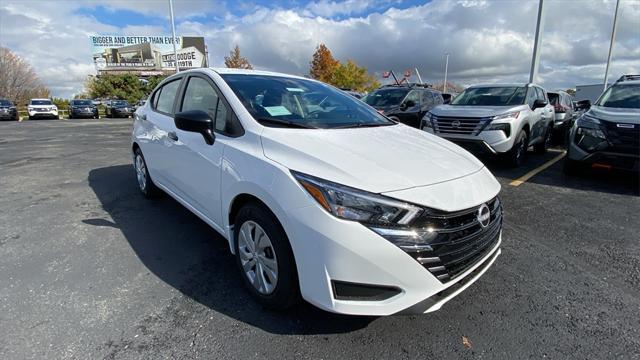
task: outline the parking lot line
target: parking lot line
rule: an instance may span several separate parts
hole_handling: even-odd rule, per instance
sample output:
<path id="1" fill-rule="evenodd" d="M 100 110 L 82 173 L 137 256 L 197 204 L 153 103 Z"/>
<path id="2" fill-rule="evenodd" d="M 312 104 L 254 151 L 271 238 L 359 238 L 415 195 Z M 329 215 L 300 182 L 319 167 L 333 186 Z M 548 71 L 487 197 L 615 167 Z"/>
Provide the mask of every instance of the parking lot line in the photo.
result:
<path id="1" fill-rule="evenodd" d="M 546 169 L 560 160 L 566 155 L 566 151 L 562 151 L 559 155 L 538 167 L 530 171 L 524 175 L 517 179 L 509 183 L 509 185 L 514 186 L 518 186 L 524 183 L 531 178 L 542 171 Z"/>

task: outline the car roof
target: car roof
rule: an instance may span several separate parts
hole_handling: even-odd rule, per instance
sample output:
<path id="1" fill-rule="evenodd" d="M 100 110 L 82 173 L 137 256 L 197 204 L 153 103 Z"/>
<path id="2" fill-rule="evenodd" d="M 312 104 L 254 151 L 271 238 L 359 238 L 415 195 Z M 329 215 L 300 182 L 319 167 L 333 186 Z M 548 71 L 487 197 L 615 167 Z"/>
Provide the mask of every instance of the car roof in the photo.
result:
<path id="1" fill-rule="evenodd" d="M 492 87 L 521 87 L 532 86 L 536 86 L 540 87 L 539 85 L 530 83 L 489 83 L 485 84 L 477 84 L 469 86 L 469 88 L 473 88 Z"/>
<path id="2" fill-rule="evenodd" d="M 288 74 L 268 71 L 248 69 L 226 68 L 208 68 L 211 70 L 221 75 L 229 74 L 252 75 L 273 76 L 293 78 L 309 80 L 314 80 L 301 76 Z"/>
<path id="3" fill-rule="evenodd" d="M 51 99 L 47 98 L 32 98 L 31 101 L 36 100 L 44 100 L 51 101 Z"/>

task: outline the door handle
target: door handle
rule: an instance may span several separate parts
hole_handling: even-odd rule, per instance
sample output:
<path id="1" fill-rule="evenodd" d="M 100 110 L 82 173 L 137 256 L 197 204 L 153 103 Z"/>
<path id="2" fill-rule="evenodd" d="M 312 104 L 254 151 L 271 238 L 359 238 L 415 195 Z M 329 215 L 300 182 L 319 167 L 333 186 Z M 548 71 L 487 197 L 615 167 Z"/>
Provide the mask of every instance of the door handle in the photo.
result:
<path id="1" fill-rule="evenodd" d="M 176 133 L 172 131 L 167 133 L 169 134 L 168 135 L 169 139 L 173 140 L 174 141 L 178 141 L 178 137 Z"/>

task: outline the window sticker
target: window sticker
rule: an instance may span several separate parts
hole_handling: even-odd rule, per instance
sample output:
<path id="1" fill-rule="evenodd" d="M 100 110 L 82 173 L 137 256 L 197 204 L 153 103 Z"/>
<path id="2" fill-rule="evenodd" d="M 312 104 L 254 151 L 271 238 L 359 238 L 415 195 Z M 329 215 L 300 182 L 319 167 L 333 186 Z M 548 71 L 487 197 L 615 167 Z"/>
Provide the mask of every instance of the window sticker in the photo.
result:
<path id="1" fill-rule="evenodd" d="M 292 113 L 284 106 L 271 106 L 263 108 L 272 116 L 278 116 L 291 115 Z"/>

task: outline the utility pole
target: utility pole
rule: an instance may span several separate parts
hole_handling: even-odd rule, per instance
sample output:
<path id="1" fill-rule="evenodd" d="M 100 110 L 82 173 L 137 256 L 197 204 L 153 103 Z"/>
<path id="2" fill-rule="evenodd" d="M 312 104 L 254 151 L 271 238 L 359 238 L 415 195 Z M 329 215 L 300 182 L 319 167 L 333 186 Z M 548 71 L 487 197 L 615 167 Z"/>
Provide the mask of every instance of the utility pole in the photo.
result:
<path id="1" fill-rule="evenodd" d="M 173 43 L 174 59 L 176 71 L 177 74 L 179 72 L 178 59 L 177 55 L 176 40 L 175 26 L 174 17 L 173 4 L 172 0 L 169 0 L 170 14 L 170 18 L 172 31 Z"/>
<path id="2" fill-rule="evenodd" d="M 541 34 L 543 30 L 544 22 L 544 0 L 539 0 L 538 12 L 536 29 L 534 46 L 530 72 L 529 83 L 534 83 L 538 73 L 539 64 L 540 56 Z"/>
<path id="3" fill-rule="evenodd" d="M 609 71 L 610 67 L 610 63 L 612 58 L 612 54 L 615 38 L 617 27 L 617 22 L 619 7 L 620 0 L 617 0 L 616 3 L 614 18 L 612 31 L 611 36 L 607 62 L 606 67 L 604 79 L 604 84 L 603 91 L 607 89 Z"/>
<path id="4" fill-rule="evenodd" d="M 445 70 L 443 88 L 443 93 L 446 93 L 447 89 L 447 84 L 448 66 L 449 58 L 450 54 L 449 53 L 445 53 L 446 59 L 445 66 Z"/>

